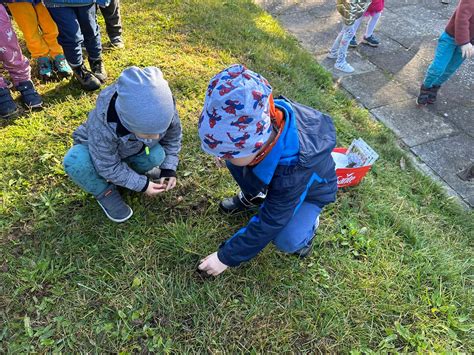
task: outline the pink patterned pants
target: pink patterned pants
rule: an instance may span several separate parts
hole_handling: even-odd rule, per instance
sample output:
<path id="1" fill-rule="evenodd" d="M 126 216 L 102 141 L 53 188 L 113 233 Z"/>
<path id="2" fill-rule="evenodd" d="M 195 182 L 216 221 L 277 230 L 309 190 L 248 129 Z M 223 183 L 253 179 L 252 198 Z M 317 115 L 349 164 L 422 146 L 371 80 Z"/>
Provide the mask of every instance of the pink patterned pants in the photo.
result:
<path id="1" fill-rule="evenodd" d="M 23 55 L 19 45 L 18 40 L 12 26 L 10 19 L 4 6 L 0 4 L 0 61 L 8 72 L 9 73 L 14 85 L 17 86 L 20 82 L 30 80 L 31 76 L 30 75 L 31 70 L 28 59 Z M 0 88 L 5 88 L 7 85 L 3 76 L 0 76 Z"/>

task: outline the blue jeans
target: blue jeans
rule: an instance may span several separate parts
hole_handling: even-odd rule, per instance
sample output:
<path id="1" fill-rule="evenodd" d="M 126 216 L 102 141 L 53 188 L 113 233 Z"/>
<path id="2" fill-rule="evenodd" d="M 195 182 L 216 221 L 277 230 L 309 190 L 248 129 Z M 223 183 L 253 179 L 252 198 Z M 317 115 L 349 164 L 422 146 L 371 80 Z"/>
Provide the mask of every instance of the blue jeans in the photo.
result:
<path id="1" fill-rule="evenodd" d="M 82 43 L 84 43 L 88 56 L 92 60 L 96 60 L 101 58 L 102 49 L 100 32 L 96 17 L 96 4 L 76 7 L 52 7 L 48 9 L 52 17 L 56 23 L 59 29 L 58 42 L 63 48 L 66 59 L 73 68 L 79 66 L 83 63 L 82 48 Z"/>
<path id="2" fill-rule="evenodd" d="M 78 144 L 69 149 L 64 158 L 64 167 L 66 172 L 71 179 L 84 190 L 96 196 L 100 195 L 103 191 L 109 187 L 110 183 L 98 174 L 93 163 L 87 145 Z M 150 149 L 149 156 L 145 152 L 123 159 L 135 172 L 142 174 L 161 164 L 166 156 L 162 146 L 158 144 Z"/>
<path id="3" fill-rule="evenodd" d="M 307 202 L 303 202 L 299 209 L 288 223 L 273 240 L 274 245 L 280 250 L 287 253 L 292 253 L 308 245 L 313 238 L 317 228 L 317 220 L 322 210 L 317 205 Z M 248 195 L 255 196 L 259 193 L 265 191 L 266 186 L 251 173 L 247 167 L 238 167 L 226 161 L 227 167 L 243 192 Z"/>
<path id="4" fill-rule="evenodd" d="M 445 32 L 439 37 L 439 40 L 434 59 L 427 71 L 423 85 L 427 88 L 431 88 L 434 86 L 440 86 L 448 80 L 456 71 L 460 67 L 464 60 L 462 56 L 461 47 L 456 44 L 454 38 Z"/>

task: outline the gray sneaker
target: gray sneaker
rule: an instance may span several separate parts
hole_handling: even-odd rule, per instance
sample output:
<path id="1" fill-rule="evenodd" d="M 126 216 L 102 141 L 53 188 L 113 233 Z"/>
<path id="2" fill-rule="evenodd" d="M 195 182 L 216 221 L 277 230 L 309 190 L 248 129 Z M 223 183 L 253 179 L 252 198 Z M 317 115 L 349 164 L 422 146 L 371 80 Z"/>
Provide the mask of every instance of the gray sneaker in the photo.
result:
<path id="1" fill-rule="evenodd" d="M 110 185 L 106 190 L 96 197 L 98 203 L 101 207 L 109 219 L 115 222 L 120 223 L 125 221 L 129 219 L 133 214 L 132 209 L 125 203 L 117 190 L 116 185 Z"/>

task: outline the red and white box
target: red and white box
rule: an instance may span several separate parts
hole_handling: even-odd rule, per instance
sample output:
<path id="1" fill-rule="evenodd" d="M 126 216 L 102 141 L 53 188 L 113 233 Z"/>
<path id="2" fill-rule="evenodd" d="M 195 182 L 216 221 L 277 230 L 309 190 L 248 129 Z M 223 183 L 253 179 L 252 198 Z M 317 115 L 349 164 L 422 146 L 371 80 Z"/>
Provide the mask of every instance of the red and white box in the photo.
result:
<path id="1" fill-rule="evenodd" d="M 349 148 L 334 148 L 332 155 L 336 165 L 337 184 L 339 188 L 358 185 L 371 168 L 372 166 L 379 156 L 366 142 L 360 138 L 353 141 Z"/>

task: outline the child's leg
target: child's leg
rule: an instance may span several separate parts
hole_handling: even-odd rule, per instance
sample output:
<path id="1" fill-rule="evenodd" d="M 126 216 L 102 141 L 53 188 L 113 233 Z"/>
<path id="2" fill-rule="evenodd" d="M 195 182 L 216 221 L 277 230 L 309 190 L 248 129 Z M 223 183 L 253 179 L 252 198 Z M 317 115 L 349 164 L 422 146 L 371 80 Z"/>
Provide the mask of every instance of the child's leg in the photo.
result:
<path id="1" fill-rule="evenodd" d="M 60 54 L 63 54 L 63 50 L 58 41 L 58 37 L 59 33 L 58 28 L 56 24 L 52 18 L 47 8 L 40 2 L 35 7 L 35 9 L 40 27 L 42 32 L 42 37 L 46 43 L 48 47 L 50 56 L 53 58 Z"/>
<path id="2" fill-rule="evenodd" d="M 435 80 L 432 84 L 434 86 L 440 86 L 446 82 L 457 70 L 462 64 L 464 62 L 465 58 L 463 58 L 461 49 L 459 46 L 455 45 L 454 39 L 453 38 L 453 43 L 456 47 L 452 56 L 451 59 L 447 65 L 443 74 Z"/>
<path id="3" fill-rule="evenodd" d="M 80 145 L 74 145 L 65 155 L 63 163 L 65 171 L 72 180 L 84 190 L 93 195 L 98 196 L 109 187 L 109 183 L 97 173 L 90 156 L 89 151 L 87 146 L 78 144 Z"/>
<path id="4" fill-rule="evenodd" d="M 76 10 L 77 17 L 84 40 L 84 44 L 88 54 L 89 60 L 93 61 L 101 58 L 102 47 L 101 43 L 101 39 L 99 26 L 97 22 L 96 15 L 96 7 L 94 3 L 92 5 L 77 7 Z"/>
<path id="5" fill-rule="evenodd" d="M 378 12 L 373 15 L 369 21 L 367 27 L 365 37 L 368 38 L 372 36 L 378 22 L 381 16 L 382 12 Z"/>
<path id="6" fill-rule="evenodd" d="M 341 41 L 344 33 L 344 29 L 345 25 L 343 25 L 343 27 L 339 33 L 330 50 L 330 54 L 332 57 L 336 57 L 337 55 L 340 44 Z"/>
<path id="7" fill-rule="evenodd" d="M 18 26 L 22 32 L 28 49 L 31 54 L 32 58 L 47 57 L 49 53 L 49 49 L 47 44 L 43 39 L 39 31 L 38 26 L 39 25 L 37 16 L 35 9 L 31 3 L 21 2 L 16 3 L 10 3 L 8 6 Z"/>
<path id="8" fill-rule="evenodd" d="M 457 46 L 456 45 L 453 38 L 444 32 L 440 37 L 433 61 L 427 70 L 423 85 L 426 88 L 432 88 L 439 80 L 444 74 L 456 51 Z"/>
<path id="9" fill-rule="evenodd" d="M 126 158 L 125 161 L 132 169 L 141 174 L 143 174 L 152 169 L 158 166 L 160 166 L 165 158 L 165 154 L 164 150 L 159 143 L 149 150 L 149 154 L 146 153 L 146 151 L 142 152 L 139 154 Z"/>
<path id="10" fill-rule="evenodd" d="M 104 18 L 106 26 L 106 31 L 110 40 L 113 41 L 113 40 L 121 37 L 122 33 L 122 26 L 121 21 L 119 4 L 119 0 L 112 0 L 107 7 L 100 7 L 100 10 Z"/>
<path id="11" fill-rule="evenodd" d="M 83 41 L 83 37 L 76 16 L 75 7 L 58 7 L 49 9 L 51 16 L 57 25 L 59 30 L 58 41 L 64 50 L 64 53 L 67 60 L 72 67 L 80 67 L 83 63 L 82 49 L 81 46 Z"/>
<path id="12" fill-rule="evenodd" d="M 304 201 L 294 216 L 281 232 L 277 236 L 273 241 L 276 247 L 280 250 L 287 253 L 293 253 L 309 245 L 314 236 L 317 226 L 319 216 L 321 212 L 321 208 L 314 204 L 306 202 Z"/>
<path id="13" fill-rule="evenodd" d="M 15 86 L 18 86 L 20 82 L 28 81 L 31 79 L 30 74 L 30 68 L 28 59 L 23 55 L 19 46 L 18 40 L 14 31 L 9 17 L 5 8 L 0 5 L 0 59 L 3 63 L 4 68 L 8 71 Z"/>
<path id="14" fill-rule="evenodd" d="M 346 58 L 348 49 L 350 42 L 356 32 L 354 32 L 355 26 L 356 23 L 352 25 L 350 26 L 344 25 L 343 32 L 338 51 L 338 54 L 336 62 L 336 66 L 343 66 L 346 62 Z"/>

